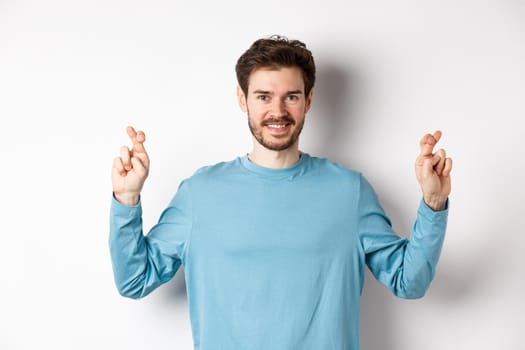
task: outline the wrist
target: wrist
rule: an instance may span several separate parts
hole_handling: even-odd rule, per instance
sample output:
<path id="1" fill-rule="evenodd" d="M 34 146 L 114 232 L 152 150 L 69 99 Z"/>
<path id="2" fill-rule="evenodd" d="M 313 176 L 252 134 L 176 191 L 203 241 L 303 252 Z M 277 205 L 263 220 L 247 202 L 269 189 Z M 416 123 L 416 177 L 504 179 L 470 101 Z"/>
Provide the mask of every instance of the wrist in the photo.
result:
<path id="1" fill-rule="evenodd" d="M 120 203 L 127 206 L 134 206 L 138 204 L 139 202 L 140 197 L 140 193 L 120 193 L 114 192 L 113 194 L 115 199 Z"/>
<path id="2" fill-rule="evenodd" d="M 445 210 L 448 197 L 426 197 L 424 196 L 423 200 L 428 207 L 434 211 L 440 211 Z"/>

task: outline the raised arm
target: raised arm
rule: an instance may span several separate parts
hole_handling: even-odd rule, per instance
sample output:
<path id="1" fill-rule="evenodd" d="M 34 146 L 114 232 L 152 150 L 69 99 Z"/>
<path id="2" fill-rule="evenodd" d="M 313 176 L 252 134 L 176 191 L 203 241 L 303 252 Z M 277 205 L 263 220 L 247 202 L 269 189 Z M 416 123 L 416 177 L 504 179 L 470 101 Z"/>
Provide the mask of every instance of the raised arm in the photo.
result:
<path id="1" fill-rule="evenodd" d="M 134 298 L 139 298 L 146 295 L 163 283 L 171 279 L 183 262 L 186 243 L 191 227 L 191 207 L 190 196 L 186 185 L 181 185 L 177 194 L 163 212 L 158 222 L 145 237 L 143 234 L 142 209 L 140 202 L 140 194 L 149 170 L 149 159 L 144 147 L 145 137 L 143 132 L 137 131 L 132 127 L 128 127 L 127 132 L 132 142 L 132 149 L 125 146 L 121 147 L 120 156 L 115 158 L 112 171 L 112 177 L 114 196 L 111 207 L 110 218 L 110 230 L 109 245 L 116 285 L 120 293 L 124 296 Z"/>
<path id="2" fill-rule="evenodd" d="M 416 221 L 409 239 L 402 239 L 392 231 L 391 224 L 384 212 L 373 189 L 366 181 L 362 179 L 359 207 L 360 212 L 359 229 L 363 246 L 366 256 L 366 262 L 376 278 L 396 295 L 405 298 L 417 298 L 423 296 L 432 281 L 439 258 L 445 235 L 448 212 L 446 205 L 451 188 L 450 181 L 450 174 L 452 167 L 452 160 L 446 157 L 445 150 L 441 149 L 433 154 L 433 149 L 442 136 L 441 131 L 437 131 L 433 134 L 425 134 L 420 142 L 421 152 L 415 163 L 417 178 L 423 193 L 423 200 L 420 205 Z"/>

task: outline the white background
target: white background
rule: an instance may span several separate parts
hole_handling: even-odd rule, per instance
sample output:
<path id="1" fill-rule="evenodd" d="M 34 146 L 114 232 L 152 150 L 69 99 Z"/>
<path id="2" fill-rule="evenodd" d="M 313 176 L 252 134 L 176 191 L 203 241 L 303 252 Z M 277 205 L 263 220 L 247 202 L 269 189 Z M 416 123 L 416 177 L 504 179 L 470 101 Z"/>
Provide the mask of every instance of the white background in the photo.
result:
<path id="1" fill-rule="evenodd" d="M 127 143 L 125 128 L 129 123 L 145 131 L 153 167 L 143 194 L 145 228 L 149 228 L 172 197 L 180 181 L 200 166 L 234 158 L 250 150 L 251 142 L 245 117 L 236 105 L 234 65 L 239 55 L 257 38 L 277 33 L 305 41 L 314 54 L 319 71 L 312 109 L 308 115 L 300 149 L 314 155 L 325 156 L 364 173 L 376 189 L 397 231 L 409 233 L 420 196 L 412 168 L 422 134 L 437 129 L 443 130 L 442 145 L 455 160 L 448 233 L 436 278 L 425 298 L 415 301 L 398 300 L 368 275 L 362 306 L 362 349 L 512 349 L 523 349 L 525 270 L 524 204 L 525 6 L 523 1 L 336 1 L 222 1 L 26 0 L 0 0 L 0 184 L 1 188 L 0 297 L 0 349 L 192 349 L 183 273 L 140 302 L 121 298 L 114 287 L 107 242 L 111 191 L 110 166 L 121 145 Z"/>

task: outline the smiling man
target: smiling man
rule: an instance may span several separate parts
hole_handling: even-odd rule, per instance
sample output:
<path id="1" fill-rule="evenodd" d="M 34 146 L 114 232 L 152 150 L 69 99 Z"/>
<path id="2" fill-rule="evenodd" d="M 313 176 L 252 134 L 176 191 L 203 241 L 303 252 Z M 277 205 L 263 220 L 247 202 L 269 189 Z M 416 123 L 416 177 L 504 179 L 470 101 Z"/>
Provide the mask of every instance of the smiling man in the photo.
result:
<path id="1" fill-rule="evenodd" d="M 322 158 L 313 157 L 299 150 L 299 137 L 312 100 L 316 68 L 311 53 L 302 42 L 281 37 L 257 40 L 238 60 L 236 69 L 239 85 L 237 92 L 239 107 L 247 113 L 254 146 L 249 153 L 233 160 L 202 168 L 181 183 L 177 192 L 155 226 L 144 236 L 142 227 L 140 193 L 149 171 L 149 159 L 144 146 L 145 134 L 130 127 L 127 131 L 133 144 L 131 149 L 123 146 L 113 165 L 112 179 L 114 196 L 111 209 L 110 246 L 116 283 L 121 295 L 134 298 L 143 297 L 173 277 L 180 266 L 184 266 L 194 344 L 195 349 L 313 349 L 358 349 L 360 302 L 366 265 L 377 279 L 399 297 L 416 298 L 423 296 L 433 277 L 445 234 L 452 162 L 443 149 L 433 152 L 442 132 L 424 135 L 421 141 L 421 152 L 415 163 L 416 177 L 422 190 L 422 198 L 413 232 L 408 240 L 396 235 L 372 188 L 361 174 Z"/>

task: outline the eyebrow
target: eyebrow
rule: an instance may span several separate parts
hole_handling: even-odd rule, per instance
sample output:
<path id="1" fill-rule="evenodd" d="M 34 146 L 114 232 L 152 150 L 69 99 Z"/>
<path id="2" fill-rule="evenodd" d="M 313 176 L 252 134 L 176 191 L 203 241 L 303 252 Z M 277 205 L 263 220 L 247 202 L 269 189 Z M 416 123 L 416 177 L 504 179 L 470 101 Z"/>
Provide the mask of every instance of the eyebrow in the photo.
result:
<path id="1" fill-rule="evenodd" d="M 261 90 L 257 90 L 253 91 L 253 94 L 260 94 L 271 95 L 273 94 L 269 91 Z M 304 92 L 301 90 L 292 90 L 287 92 L 286 95 L 297 94 L 301 94 Z"/>

